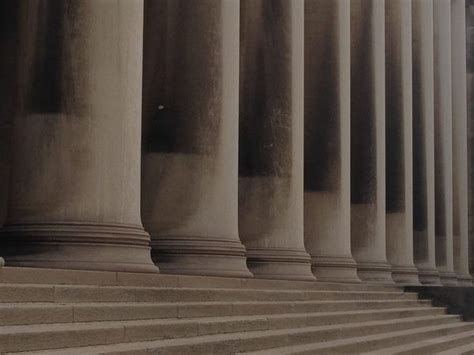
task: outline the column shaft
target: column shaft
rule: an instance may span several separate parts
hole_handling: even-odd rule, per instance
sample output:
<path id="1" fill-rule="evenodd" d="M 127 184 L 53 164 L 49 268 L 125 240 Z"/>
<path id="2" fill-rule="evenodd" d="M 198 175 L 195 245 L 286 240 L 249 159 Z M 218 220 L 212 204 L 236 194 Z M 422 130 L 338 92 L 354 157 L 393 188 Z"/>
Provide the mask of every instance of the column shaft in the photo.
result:
<path id="1" fill-rule="evenodd" d="M 450 1 L 442 0 L 434 0 L 434 70 L 435 134 L 435 220 L 436 246 L 436 264 L 440 273 L 441 281 L 444 285 L 456 285 L 453 261 L 453 206 L 452 137 L 452 97 L 451 72 L 452 68 L 451 57 L 451 6 Z"/>
<path id="2" fill-rule="evenodd" d="M 305 5 L 305 173 L 304 209 L 305 243 L 312 259 L 313 271 L 318 280 L 345 282 L 358 282 L 356 265 L 351 254 L 350 223 L 350 0 L 306 0 Z"/>
<path id="3" fill-rule="evenodd" d="M 0 47 L 3 54 L 0 58 L 0 96 L 1 100 L 0 107 L 0 227 L 2 227 L 6 219 L 8 199 L 10 167 L 11 163 L 11 142 L 13 119 L 17 109 L 18 103 L 17 99 L 19 90 L 17 81 L 18 77 L 18 35 L 19 2 L 15 1 L 2 1 L 0 4 L 0 22 L 1 26 L 0 35 Z M 4 265 L 4 260 L 0 256 L 0 266 Z M 1 247 L 0 249 L 0 255 L 3 254 Z"/>
<path id="4" fill-rule="evenodd" d="M 88 0 L 79 2 L 70 0 L 62 1 L 21 2 L 21 53 L 19 57 L 21 92 L 20 112 L 15 118 L 13 133 L 14 157 L 12 163 L 10 194 L 6 224 L 2 231 L 2 237 L 7 249 L 6 261 L 11 265 L 62 268 L 124 271 L 156 272 L 157 268 L 151 263 L 148 234 L 142 229 L 140 212 L 140 116 L 142 52 L 143 1 Z"/>
<path id="5" fill-rule="evenodd" d="M 385 19 L 384 12 L 385 0 L 351 0 L 351 205 L 351 240 L 352 254 L 358 265 L 358 275 L 363 281 L 386 282 L 392 282 L 390 271 L 386 258 L 385 219 L 385 109 Z"/>
<path id="6" fill-rule="evenodd" d="M 412 2 L 413 44 L 413 206 L 414 260 L 419 273 L 419 281 L 424 284 L 440 284 L 439 274 L 436 268 L 435 253 L 435 209 L 434 142 L 434 88 L 433 25 L 433 1 L 415 0 Z"/>
<path id="7" fill-rule="evenodd" d="M 304 0 L 241 0 L 240 128 L 239 157 L 239 227 L 240 237 L 247 249 L 247 264 L 256 277 L 313 280 L 309 255 L 305 252 L 303 228 L 303 184 L 304 56 Z"/>
<path id="8" fill-rule="evenodd" d="M 392 269 L 392 277 L 395 282 L 403 284 L 418 284 L 417 270 L 414 266 L 413 257 L 413 199 L 412 120 L 413 111 L 412 94 L 412 7 L 411 0 L 388 0 L 385 5 L 386 31 L 385 29 L 386 52 L 386 212 L 387 259 Z"/>
<path id="9" fill-rule="evenodd" d="M 466 25 L 465 0 L 451 0 L 451 38 L 452 60 L 452 84 L 453 150 L 453 240 L 454 262 L 454 270 L 457 276 L 459 285 L 472 285 L 472 280 L 469 272 L 468 219 L 468 176 L 467 161 L 468 157 L 467 146 L 467 90 L 466 81 L 467 77 L 466 58 Z"/>
<path id="10" fill-rule="evenodd" d="M 143 136 L 142 205 L 144 225 L 152 236 L 153 257 L 160 262 L 160 267 L 164 272 L 175 273 L 239 276 L 251 276 L 246 266 L 245 250 L 238 237 L 238 150 L 239 40 L 239 0 L 149 0 L 145 2 L 143 108 Z"/>

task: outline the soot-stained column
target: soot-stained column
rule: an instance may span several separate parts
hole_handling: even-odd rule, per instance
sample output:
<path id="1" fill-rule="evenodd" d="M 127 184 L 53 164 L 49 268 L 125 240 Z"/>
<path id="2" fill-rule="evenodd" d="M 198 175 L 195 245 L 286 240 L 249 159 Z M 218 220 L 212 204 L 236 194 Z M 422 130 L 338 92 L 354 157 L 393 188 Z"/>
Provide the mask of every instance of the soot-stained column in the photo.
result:
<path id="1" fill-rule="evenodd" d="M 412 5 L 411 0 L 390 0 L 385 2 L 386 80 L 386 222 L 387 258 L 392 270 L 392 277 L 395 282 L 402 284 L 419 284 L 417 270 L 414 265 L 413 256 L 413 200 L 412 117 L 413 113 L 412 96 Z"/>
<path id="2" fill-rule="evenodd" d="M 453 153 L 453 234 L 454 270 L 458 280 L 458 284 L 465 286 L 472 285 L 472 279 L 469 272 L 468 220 L 468 168 L 467 131 L 467 85 L 466 48 L 466 12 L 464 0 L 451 0 L 451 37 L 452 59 L 452 77 Z"/>
<path id="3" fill-rule="evenodd" d="M 434 74 L 435 150 L 435 223 L 436 245 L 436 263 L 443 285 L 457 285 L 453 262 L 453 208 L 452 139 L 452 77 L 451 72 L 452 68 L 451 55 L 451 2 L 444 0 L 434 0 Z"/>
<path id="4" fill-rule="evenodd" d="M 350 223 L 350 0 L 306 0 L 305 5 L 305 166 L 305 190 L 304 194 L 305 230 L 305 243 L 312 260 L 313 271 L 318 280 L 345 282 L 358 282 L 356 264 L 351 254 Z"/>
<path id="5" fill-rule="evenodd" d="M 143 106 L 143 136 L 142 205 L 144 225 L 152 236 L 153 258 L 158 260 L 162 271 L 172 273 L 199 274 L 231 276 L 251 276 L 246 265 L 245 250 L 238 237 L 238 190 L 239 14 L 240 8 L 238 0 L 150 0 L 145 2 Z"/>
<path id="6" fill-rule="evenodd" d="M 433 2 L 424 0 L 413 0 L 412 5 L 413 45 L 413 187 L 413 227 L 414 249 L 414 261 L 418 271 L 420 282 L 424 284 L 436 285 L 440 284 L 439 273 L 436 268 L 435 253 L 435 219 L 434 134 L 434 84 L 433 29 Z"/>
<path id="7" fill-rule="evenodd" d="M 158 271 L 150 259 L 149 236 L 142 228 L 140 213 L 140 157 L 143 0 L 88 0 L 79 2 L 69 1 L 33 1 L 21 2 L 21 20 L 19 65 L 21 75 L 20 112 L 15 118 L 12 137 L 14 153 L 12 163 L 10 194 L 6 223 L 2 231 L 2 241 L 7 249 L 6 260 L 9 265 L 60 268 L 147 272 Z"/>
<path id="8" fill-rule="evenodd" d="M 392 283 L 391 274 L 386 258 L 385 219 L 386 210 L 385 205 L 385 21 L 385 0 L 351 0 L 351 240 L 352 254 L 358 265 L 358 276 L 364 281 Z"/>
<path id="9" fill-rule="evenodd" d="M 16 1 L 2 1 L 0 4 L 0 47 L 3 54 L 0 57 L 0 99 L 0 227 L 3 226 L 6 216 L 7 210 L 11 156 L 11 140 L 12 126 L 14 117 L 17 112 L 19 87 L 18 86 L 18 52 L 19 48 L 18 27 L 18 23 L 20 2 Z M 0 266 L 4 265 L 4 260 L 0 256 Z M 2 255 L 2 247 L 0 247 L 0 255 Z"/>
<path id="10" fill-rule="evenodd" d="M 304 0 L 241 0 L 240 122 L 239 143 L 239 227 L 240 237 L 247 249 L 248 266 L 255 276 L 269 278 L 312 280 L 310 259 L 304 248 L 303 219 L 303 146 L 304 114 Z"/>

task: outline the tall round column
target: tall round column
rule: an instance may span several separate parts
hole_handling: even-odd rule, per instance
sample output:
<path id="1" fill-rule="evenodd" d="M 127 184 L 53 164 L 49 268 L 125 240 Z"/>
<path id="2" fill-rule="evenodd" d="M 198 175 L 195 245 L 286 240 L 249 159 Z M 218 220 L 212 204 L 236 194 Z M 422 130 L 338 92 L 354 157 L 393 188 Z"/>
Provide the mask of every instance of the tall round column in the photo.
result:
<path id="1" fill-rule="evenodd" d="M 436 246 L 436 263 L 443 285 L 457 285 L 456 276 L 454 272 L 453 257 L 453 183 L 452 154 L 453 148 L 452 141 L 452 77 L 451 72 L 452 68 L 451 57 L 451 2 L 444 0 L 434 0 L 434 70 L 435 134 L 435 220 Z"/>
<path id="2" fill-rule="evenodd" d="M 453 235 L 454 269 L 458 280 L 458 284 L 466 286 L 472 285 L 472 279 L 469 270 L 468 221 L 468 174 L 467 161 L 468 157 L 467 142 L 467 85 L 466 81 L 467 77 L 466 58 L 466 19 L 465 0 L 451 0 L 451 38 L 452 60 L 452 88 L 453 142 Z"/>
<path id="3" fill-rule="evenodd" d="M 143 139 L 142 204 L 144 225 L 152 236 L 153 258 L 159 262 L 162 271 L 172 273 L 197 274 L 232 276 L 251 276 L 246 266 L 245 249 L 238 237 L 238 170 L 239 68 L 239 0 L 150 0 L 145 2 L 143 108 Z"/>
<path id="4" fill-rule="evenodd" d="M 385 21 L 385 0 L 351 0 L 351 244 L 353 256 L 357 263 L 359 277 L 364 281 L 391 283 L 392 279 L 386 256 L 385 207 Z"/>
<path id="5" fill-rule="evenodd" d="M 240 45 L 241 51 L 240 74 L 239 184 L 239 227 L 240 237 L 247 250 L 247 263 L 251 271 L 256 277 L 289 279 L 314 280 L 309 257 L 305 250 L 303 228 L 303 164 L 304 102 L 304 0 L 241 0 L 241 16 Z"/>
<path id="6" fill-rule="evenodd" d="M 434 129 L 434 78 L 433 35 L 433 2 L 424 0 L 412 0 L 413 47 L 413 226 L 414 248 L 414 261 L 418 271 L 420 282 L 424 284 L 436 285 L 440 284 L 439 273 L 436 268 L 435 253 L 435 214 Z"/>
<path id="7" fill-rule="evenodd" d="M 8 199 L 10 167 L 11 159 L 11 140 L 13 119 L 18 105 L 18 54 L 19 46 L 17 34 L 18 30 L 19 6 L 21 2 L 15 1 L 2 1 L 0 4 L 0 46 L 1 50 L 4 54 L 0 56 L 0 86 L 0 228 L 4 223 L 6 218 Z M 0 256 L 0 266 L 4 266 L 4 259 Z M 3 250 L 0 246 L 0 255 L 3 254 Z"/>
<path id="8" fill-rule="evenodd" d="M 414 266 L 413 255 L 413 200 L 412 117 L 413 113 L 412 80 L 412 5 L 411 0 L 388 0 L 385 4 L 386 75 L 386 220 L 387 258 L 392 270 L 392 277 L 395 282 L 402 284 L 419 284 L 417 270 Z"/>
<path id="9" fill-rule="evenodd" d="M 20 35 L 22 50 L 19 59 L 21 78 L 21 111 L 15 118 L 13 130 L 13 154 L 10 195 L 7 218 L 1 237 L 7 248 L 6 260 L 10 265 L 21 266 L 142 272 L 157 272 L 150 258 L 149 236 L 142 228 L 140 213 L 140 151 L 143 0 L 89 0 L 80 2 L 68 0 L 62 1 L 21 2 L 21 29 Z"/>
<path id="10" fill-rule="evenodd" d="M 305 242 L 312 259 L 313 271 L 318 280 L 342 282 L 358 282 L 356 264 L 351 254 L 350 219 L 350 0 L 305 0 L 305 176 L 304 206 L 305 210 Z M 323 48 L 325 55 L 320 55 Z"/>

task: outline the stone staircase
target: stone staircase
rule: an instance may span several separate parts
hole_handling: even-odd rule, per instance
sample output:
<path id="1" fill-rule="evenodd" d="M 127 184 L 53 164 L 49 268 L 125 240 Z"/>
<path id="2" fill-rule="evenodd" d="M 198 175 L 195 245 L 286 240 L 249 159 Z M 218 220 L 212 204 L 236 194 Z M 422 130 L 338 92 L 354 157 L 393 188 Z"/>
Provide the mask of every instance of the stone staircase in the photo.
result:
<path id="1" fill-rule="evenodd" d="M 431 306 L 430 301 L 418 300 L 416 293 L 405 293 L 399 288 L 392 286 L 320 283 L 141 274 L 2 268 L 0 272 L 0 353 L 83 354 L 228 354 L 238 353 L 259 354 L 316 354 L 369 352 L 383 354 L 399 353 L 414 354 L 445 352 L 450 354 L 474 352 L 474 323 L 462 322 L 458 316 L 446 314 L 444 309 Z"/>

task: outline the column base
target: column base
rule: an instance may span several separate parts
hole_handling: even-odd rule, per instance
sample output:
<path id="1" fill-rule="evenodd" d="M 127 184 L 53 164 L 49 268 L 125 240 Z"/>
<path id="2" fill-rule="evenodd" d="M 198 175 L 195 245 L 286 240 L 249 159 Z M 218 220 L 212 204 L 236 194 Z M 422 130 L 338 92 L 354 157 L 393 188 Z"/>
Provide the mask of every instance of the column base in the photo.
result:
<path id="1" fill-rule="evenodd" d="M 1 256 L 0 258 L 0 267 L 4 266 L 5 264 L 4 260 Z"/>
<path id="2" fill-rule="evenodd" d="M 443 271 L 439 271 L 440 279 L 443 286 L 458 286 L 456 274 L 453 272 L 447 271 L 449 272 Z"/>
<path id="3" fill-rule="evenodd" d="M 460 286 L 472 286 L 473 284 L 471 275 L 467 274 L 458 274 L 456 275 L 457 279 L 457 285 Z"/>
<path id="4" fill-rule="evenodd" d="M 354 283 L 360 283 L 361 281 L 357 275 L 357 265 L 352 257 L 324 256 L 312 256 L 312 266 L 313 272 L 318 281 L 331 282 Z"/>
<path id="5" fill-rule="evenodd" d="M 389 284 L 393 286 L 394 282 L 391 276 L 391 270 L 388 264 L 383 262 L 357 262 L 357 272 L 358 276 L 362 282 L 378 283 L 385 284 Z"/>
<path id="6" fill-rule="evenodd" d="M 0 239 L 5 248 L 5 259 L 9 266 L 67 269 L 107 271 L 157 273 L 158 269 L 151 260 L 149 242 L 149 235 L 139 226 L 115 224 L 103 224 L 73 222 L 65 223 L 25 224 L 6 225 L 0 232 Z"/>
<path id="7" fill-rule="evenodd" d="M 204 238 L 166 237 L 156 236 L 152 238 L 152 258 L 159 266 L 162 273 L 175 274 L 216 276 L 235 277 L 254 277 L 247 267 L 245 252 L 245 247 L 238 241 L 219 239 Z"/>
<path id="8" fill-rule="evenodd" d="M 247 251 L 247 264 L 250 270 L 256 278 L 289 280 L 308 281 L 314 281 L 316 279 L 311 270 L 311 261 L 309 256 L 306 252 L 298 250 L 276 249 L 257 249 L 249 248 Z"/>
<path id="9" fill-rule="evenodd" d="M 410 285 L 416 286 L 420 285 L 418 274 L 418 270 L 414 267 L 407 266 L 393 265 L 391 266 L 392 278 L 396 284 L 409 286 Z"/>
<path id="10" fill-rule="evenodd" d="M 418 277 L 421 284 L 426 285 L 434 285 L 439 286 L 441 285 L 441 281 L 438 270 L 431 268 L 420 266 L 417 265 L 418 271 Z"/>

